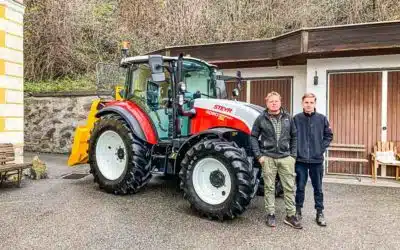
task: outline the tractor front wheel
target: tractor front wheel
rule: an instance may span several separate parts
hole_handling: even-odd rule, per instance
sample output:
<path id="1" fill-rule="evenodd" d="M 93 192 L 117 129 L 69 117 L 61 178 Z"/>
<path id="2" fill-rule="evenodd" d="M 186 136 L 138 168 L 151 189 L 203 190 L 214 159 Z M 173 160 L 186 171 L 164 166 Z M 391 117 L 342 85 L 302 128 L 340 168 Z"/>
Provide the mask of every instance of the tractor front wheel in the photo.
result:
<path id="1" fill-rule="evenodd" d="M 97 121 L 91 134 L 89 144 L 89 160 L 91 171 L 94 177 L 94 181 L 98 183 L 100 187 L 108 192 L 116 194 L 121 194 L 136 193 L 142 187 L 148 183 L 151 178 L 149 162 L 148 149 L 144 142 L 140 141 L 132 132 L 125 121 L 117 115 L 106 115 Z"/>
<path id="2" fill-rule="evenodd" d="M 243 213 L 250 203 L 255 183 L 254 184 L 253 172 L 244 149 L 238 147 L 232 142 L 216 140 L 209 140 L 207 141 L 202 141 L 193 146 L 186 154 L 181 164 L 180 178 L 181 180 L 181 187 L 184 192 L 184 196 L 189 202 L 192 208 L 202 215 L 212 219 L 217 219 L 221 220 L 228 219 L 232 219 Z"/>

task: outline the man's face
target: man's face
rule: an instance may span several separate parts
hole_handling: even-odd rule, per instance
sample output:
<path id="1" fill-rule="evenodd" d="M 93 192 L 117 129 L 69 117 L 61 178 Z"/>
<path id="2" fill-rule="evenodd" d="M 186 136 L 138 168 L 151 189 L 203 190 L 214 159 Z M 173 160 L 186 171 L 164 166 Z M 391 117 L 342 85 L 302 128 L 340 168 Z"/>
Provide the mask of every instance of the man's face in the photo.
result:
<path id="1" fill-rule="evenodd" d="M 278 111 L 281 107 L 281 101 L 279 97 L 274 95 L 272 95 L 266 102 L 267 107 L 270 111 L 274 112 Z"/>
<path id="2" fill-rule="evenodd" d="M 304 98 L 303 103 L 302 101 L 304 111 L 307 113 L 312 113 L 314 111 L 315 107 L 315 98 L 311 97 L 306 97 L 308 98 Z"/>

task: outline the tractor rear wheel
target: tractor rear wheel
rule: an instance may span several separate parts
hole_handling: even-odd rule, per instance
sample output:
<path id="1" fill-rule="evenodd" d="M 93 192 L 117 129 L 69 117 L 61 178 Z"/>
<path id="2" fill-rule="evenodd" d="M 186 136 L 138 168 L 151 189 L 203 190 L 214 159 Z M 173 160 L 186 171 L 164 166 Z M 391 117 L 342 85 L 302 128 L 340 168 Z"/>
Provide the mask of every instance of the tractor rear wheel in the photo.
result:
<path id="1" fill-rule="evenodd" d="M 122 194 L 135 193 L 150 181 L 151 177 L 151 173 L 149 163 L 148 148 L 143 141 L 139 140 L 132 132 L 125 121 L 120 116 L 112 114 L 100 118 L 96 123 L 90 137 L 89 146 L 89 160 L 91 171 L 94 177 L 94 181 L 103 189 L 108 192 L 116 194 Z"/>
<path id="2" fill-rule="evenodd" d="M 180 178 L 181 180 L 181 187 L 184 192 L 184 196 L 189 202 L 192 208 L 202 215 L 212 219 L 217 219 L 221 220 L 228 219 L 232 219 L 243 213 L 250 203 L 255 184 L 251 165 L 248 160 L 245 150 L 236 146 L 235 142 L 230 142 L 218 140 L 210 140 L 206 141 L 202 141 L 193 146 L 186 154 L 181 164 Z"/>

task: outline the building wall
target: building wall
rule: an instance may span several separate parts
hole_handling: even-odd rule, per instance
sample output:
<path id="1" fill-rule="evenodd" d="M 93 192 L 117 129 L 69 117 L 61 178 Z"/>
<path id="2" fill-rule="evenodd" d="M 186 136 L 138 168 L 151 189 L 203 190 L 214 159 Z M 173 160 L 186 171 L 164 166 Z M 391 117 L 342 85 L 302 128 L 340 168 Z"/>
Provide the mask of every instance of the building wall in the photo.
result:
<path id="1" fill-rule="evenodd" d="M 224 75 L 236 75 L 236 71 L 240 70 L 243 78 L 250 78 L 279 77 L 286 76 L 293 77 L 293 99 L 292 103 L 293 109 L 293 114 L 295 114 L 302 111 L 301 104 L 301 99 L 306 89 L 307 69 L 306 65 L 301 65 L 297 66 L 290 66 L 268 67 L 251 68 L 235 69 L 223 69 Z M 250 84 L 250 88 L 246 88 L 249 92 L 251 88 L 251 81 Z"/>
<path id="2" fill-rule="evenodd" d="M 16 161 L 19 162 L 22 160 L 24 136 L 24 132 L 23 89 L 23 21 L 24 7 L 22 1 L 0 0 L 0 143 L 14 143 L 16 147 Z"/>
<path id="3" fill-rule="evenodd" d="M 306 90 L 315 93 L 317 96 L 317 100 L 322 100 L 317 102 L 317 110 L 323 114 L 327 114 L 327 80 L 328 78 L 327 73 L 330 71 L 347 71 L 351 70 L 356 71 L 362 70 L 369 71 L 382 71 L 386 69 L 400 68 L 400 53 L 395 55 L 370 56 L 360 57 L 337 58 L 315 59 L 311 59 L 307 60 L 307 71 Z M 313 85 L 315 73 L 317 71 L 318 79 L 318 85 Z"/>
<path id="4" fill-rule="evenodd" d="M 243 78 L 252 78 L 257 77 L 261 78 L 266 77 L 272 77 L 293 76 L 293 103 L 294 113 L 302 112 L 301 103 L 301 98 L 304 92 L 314 92 L 317 96 L 317 111 L 327 115 L 327 87 L 328 77 L 327 73 L 331 71 L 358 71 L 362 70 L 369 71 L 380 71 L 397 68 L 400 69 L 400 54 L 395 55 L 368 56 L 360 57 L 332 58 L 318 59 L 308 59 L 307 65 L 291 66 L 270 67 L 227 69 L 222 70 L 225 75 L 235 75 L 237 70 L 241 70 Z M 314 77 L 317 71 L 318 85 L 314 85 Z"/>
<path id="5" fill-rule="evenodd" d="M 387 107 L 394 104 L 389 102 L 389 98 L 393 93 L 388 93 L 388 87 L 389 83 L 388 76 L 391 75 L 391 71 L 400 71 L 400 54 L 394 55 L 369 56 L 361 57 L 336 58 L 318 59 L 311 59 L 307 61 L 307 80 L 306 89 L 310 92 L 314 92 L 317 96 L 317 110 L 320 112 L 329 116 L 329 93 L 328 89 L 329 83 L 329 73 L 339 73 L 362 72 L 379 72 L 379 99 L 381 103 L 376 104 L 380 110 L 376 111 L 369 110 L 370 117 L 367 122 L 368 124 L 368 144 L 366 140 L 364 142 L 368 147 L 368 152 L 370 152 L 372 147 L 378 141 L 396 141 L 396 138 L 388 138 L 387 130 L 388 124 L 392 130 L 393 124 L 397 125 L 392 121 L 388 123 L 388 108 L 392 110 L 398 110 L 394 107 Z M 394 169 L 387 167 L 381 167 L 380 176 L 387 176 L 387 169 L 390 176 L 394 176 Z M 318 76 L 318 85 L 314 85 L 313 80 L 316 73 Z M 350 106 L 343 115 L 349 114 L 351 107 Z M 373 120 L 374 114 L 378 114 L 378 120 Z M 351 131 L 346 138 L 350 138 L 354 131 Z M 378 133 L 378 138 L 375 137 L 371 138 L 374 133 Z M 399 114 L 396 112 L 394 116 L 395 117 Z"/>

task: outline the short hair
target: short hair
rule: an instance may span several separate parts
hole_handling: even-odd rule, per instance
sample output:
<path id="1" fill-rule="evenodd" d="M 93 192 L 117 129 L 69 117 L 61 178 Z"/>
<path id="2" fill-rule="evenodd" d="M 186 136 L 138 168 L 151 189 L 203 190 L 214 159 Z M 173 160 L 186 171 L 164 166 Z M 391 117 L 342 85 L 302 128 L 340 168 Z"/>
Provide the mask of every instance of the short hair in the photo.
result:
<path id="1" fill-rule="evenodd" d="M 317 100 L 316 96 L 314 95 L 316 94 L 310 93 L 305 93 L 302 98 L 302 100 L 303 102 L 305 98 L 314 98 L 315 103 Z"/>
<path id="2" fill-rule="evenodd" d="M 273 96 L 278 96 L 280 101 L 281 99 L 281 95 L 277 92 L 273 91 L 269 93 L 268 94 L 265 98 L 265 101 L 268 101 L 269 98 Z"/>

